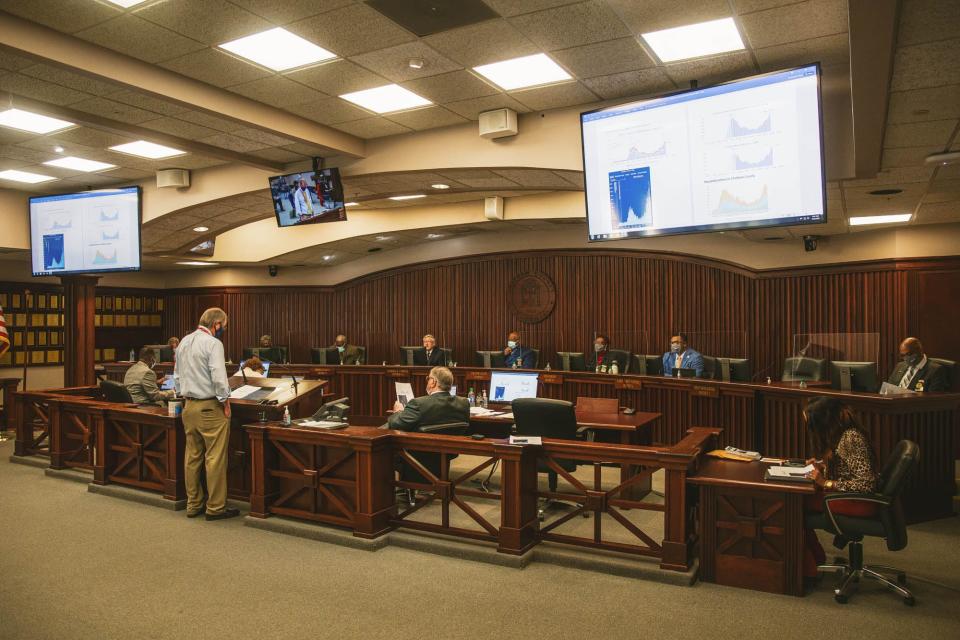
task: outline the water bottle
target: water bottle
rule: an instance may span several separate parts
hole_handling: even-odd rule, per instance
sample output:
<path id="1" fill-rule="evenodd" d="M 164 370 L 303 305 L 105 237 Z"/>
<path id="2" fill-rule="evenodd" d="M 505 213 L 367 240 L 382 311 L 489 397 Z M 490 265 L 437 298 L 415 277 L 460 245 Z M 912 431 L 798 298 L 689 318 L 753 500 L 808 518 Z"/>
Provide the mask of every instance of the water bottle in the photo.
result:
<path id="1" fill-rule="evenodd" d="M 487 408 L 488 406 L 488 400 L 487 391 L 483 390 L 481 398 L 481 407 L 483 408 Z"/>
<path id="2" fill-rule="evenodd" d="M 600 366 L 600 373 L 606 374 L 608 371 L 607 365 L 605 363 Z"/>
<path id="3" fill-rule="evenodd" d="M 548 371 L 552 370 L 551 369 L 551 364 L 548 362 L 545 366 L 545 370 Z"/>
<path id="4" fill-rule="evenodd" d="M 136 362 L 136 355 L 134 349 L 131 349 L 129 353 L 129 361 L 132 362 Z"/>
<path id="5" fill-rule="evenodd" d="M 290 414 L 289 409 L 288 407 L 285 407 L 283 417 L 283 423 L 286 427 L 291 425 L 291 418 Z"/>
<path id="6" fill-rule="evenodd" d="M 599 373 L 601 372 L 601 368 L 600 364 L 597 364 L 595 368 L 595 373 Z"/>
<path id="7" fill-rule="evenodd" d="M 515 359 L 511 366 L 513 370 L 518 368 L 519 359 L 516 360 Z"/>
<path id="8" fill-rule="evenodd" d="M 473 407 L 476 403 L 476 395 L 474 390 L 471 386 L 467 397 L 469 406 Z"/>
<path id="9" fill-rule="evenodd" d="M 609 373 L 614 375 L 618 375 L 619 373 L 619 368 L 618 363 L 617 361 L 613 361 L 609 369 Z"/>

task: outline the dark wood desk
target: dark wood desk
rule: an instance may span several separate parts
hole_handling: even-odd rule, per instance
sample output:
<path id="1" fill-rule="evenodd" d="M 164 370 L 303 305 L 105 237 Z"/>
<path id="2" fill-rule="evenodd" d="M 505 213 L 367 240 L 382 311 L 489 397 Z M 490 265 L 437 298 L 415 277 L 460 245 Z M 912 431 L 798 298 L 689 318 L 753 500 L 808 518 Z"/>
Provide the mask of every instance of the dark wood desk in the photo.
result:
<path id="1" fill-rule="evenodd" d="M 769 465 L 757 462 L 741 462 L 704 458 L 699 470 L 686 481 L 699 488 L 700 556 L 700 579 L 725 585 L 799 596 L 803 595 L 803 557 L 804 547 L 803 504 L 804 496 L 816 493 L 813 483 L 768 482 L 764 480 L 764 471 Z"/>
<path id="2" fill-rule="evenodd" d="M 13 398 L 13 393 L 17 391 L 21 379 L 14 377 L 0 378 L 0 391 L 3 399 L 2 412 L 3 416 L 0 425 L 0 430 L 7 430 L 11 431 L 15 429 L 16 420 L 14 411 L 15 405 Z"/>

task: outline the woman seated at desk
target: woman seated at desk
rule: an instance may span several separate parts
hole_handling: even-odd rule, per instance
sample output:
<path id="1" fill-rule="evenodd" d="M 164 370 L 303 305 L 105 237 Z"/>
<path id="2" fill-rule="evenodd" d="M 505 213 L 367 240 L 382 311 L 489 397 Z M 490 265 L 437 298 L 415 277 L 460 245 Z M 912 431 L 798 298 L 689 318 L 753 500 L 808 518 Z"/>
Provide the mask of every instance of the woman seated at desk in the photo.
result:
<path id="1" fill-rule="evenodd" d="M 824 509 L 823 499 L 824 493 L 847 492 L 876 492 L 878 479 L 876 461 L 867 435 L 856 422 L 850 410 L 835 398 L 819 397 L 809 403 L 803 413 L 810 439 L 817 458 L 807 462 L 814 464 L 813 478 L 818 488 L 818 492 L 805 502 L 805 511 L 822 513 Z M 815 530 L 805 529 L 804 577 L 817 578 L 817 566 L 826 562 L 825 553 L 817 538 Z M 831 512 L 856 517 L 870 517 L 875 511 L 875 505 L 848 501 L 831 502 Z"/>
<path id="2" fill-rule="evenodd" d="M 243 365 L 243 373 L 247 378 L 254 377 L 265 377 L 265 368 L 258 356 L 252 356 L 246 360 Z"/>

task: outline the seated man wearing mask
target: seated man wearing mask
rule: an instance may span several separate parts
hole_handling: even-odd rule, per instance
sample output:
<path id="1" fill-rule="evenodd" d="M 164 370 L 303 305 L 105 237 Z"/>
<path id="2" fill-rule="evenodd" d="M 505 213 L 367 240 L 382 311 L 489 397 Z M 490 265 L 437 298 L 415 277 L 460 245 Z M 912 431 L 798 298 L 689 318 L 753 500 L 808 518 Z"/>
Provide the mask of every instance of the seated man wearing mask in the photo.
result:
<path id="1" fill-rule="evenodd" d="M 903 389 L 916 390 L 919 381 L 923 380 L 923 390 L 929 392 L 949 390 L 948 373 L 946 369 L 939 364 L 928 359 L 923 350 L 921 342 L 916 337 L 908 337 L 899 345 L 900 362 L 889 377 L 888 382 Z"/>
<path id="2" fill-rule="evenodd" d="M 258 351 L 260 359 L 270 362 L 285 362 L 283 351 L 281 348 L 274 347 L 271 335 L 262 335 L 259 340 L 259 347 Z"/>
<path id="3" fill-rule="evenodd" d="M 597 367 L 608 366 L 612 363 L 608 361 L 609 338 L 602 334 L 598 334 L 595 339 L 593 347 L 593 353 L 588 358 L 586 363 L 588 371 L 595 371 Z"/>
<path id="4" fill-rule="evenodd" d="M 513 368 L 526 368 L 531 369 L 535 367 L 536 363 L 536 355 L 531 349 L 522 346 L 520 340 L 520 334 L 515 331 L 511 331 L 508 336 L 507 346 L 503 352 L 505 359 L 505 366 Z"/>
<path id="5" fill-rule="evenodd" d="M 417 431 L 423 426 L 460 422 L 469 423 L 469 404 L 466 398 L 449 395 L 454 379 L 452 372 L 447 367 L 433 367 L 428 375 L 426 383 L 427 396 L 412 399 L 404 406 L 398 401 L 393 405 L 394 413 L 389 417 L 386 427 L 406 431 Z"/>
<path id="6" fill-rule="evenodd" d="M 361 356 L 360 350 L 355 346 L 349 344 L 345 335 L 341 334 L 336 336 L 334 345 L 330 348 L 336 348 L 339 354 L 340 364 L 349 365 L 358 364 L 360 360 Z"/>
<path id="7" fill-rule="evenodd" d="M 139 352 L 139 360 L 128 369 L 124 377 L 124 385 L 129 392 L 134 402 L 138 404 L 154 404 L 163 405 L 163 401 L 173 397 L 175 393 L 173 390 L 165 391 L 160 389 L 159 385 L 163 383 L 165 376 L 158 379 L 153 369 L 156 363 L 156 353 L 151 347 L 143 347 Z"/>
<path id="8" fill-rule="evenodd" d="M 704 364 L 701 354 L 693 349 L 687 347 L 687 334 L 680 333 L 671 337 L 670 345 L 671 350 L 663 355 L 663 374 L 666 376 L 676 376 L 674 369 L 694 369 L 696 377 L 702 377 L 704 370 Z"/>

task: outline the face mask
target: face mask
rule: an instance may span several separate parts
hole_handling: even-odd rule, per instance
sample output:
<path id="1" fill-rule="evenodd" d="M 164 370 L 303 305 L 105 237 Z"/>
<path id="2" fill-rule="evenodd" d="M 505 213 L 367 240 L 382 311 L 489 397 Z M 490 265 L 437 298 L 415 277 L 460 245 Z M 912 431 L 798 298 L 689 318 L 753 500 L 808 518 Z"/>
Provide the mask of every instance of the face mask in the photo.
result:
<path id="1" fill-rule="evenodd" d="M 154 369 L 156 363 L 154 362 L 153 362 L 149 364 L 150 369 Z"/>
<path id="2" fill-rule="evenodd" d="M 343 353 L 345 350 L 345 346 L 337 346 L 338 352 Z"/>
<path id="3" fill-rule="evenodd" d="M 222 339 L 222 337 L 224 332 L 224 328 L 222 325 L 218 328 L 217 328 L 213 335 L 218 339 Z"/>
<path id="4" fill-rule="evenodd" d="M 679 343 L 671 343 L 671 352 L 675 353 L 679 353 L 681 350 L 681 344 Z"/>
<path id="5" fill-rule="evenodd" d="M 514 349 L 516 348 L 518 344 L 517 341 L 512 340 L 508 340 L 507 345 L 509 348 Z"/>
<path id="6" fill-rule="evenodd" d="M 604 345 L 595 342 L 594 346 L 594 350 L 598 353 L 604 350 Z"/>
<path id="7" fill-rule="evenodd" d="M 902 356 L 902 360 L 909 366 L 914 366 L 918 364 L 921 360 L 921 356 L 918 354 L 907 354 L 909 355 Z"/>

